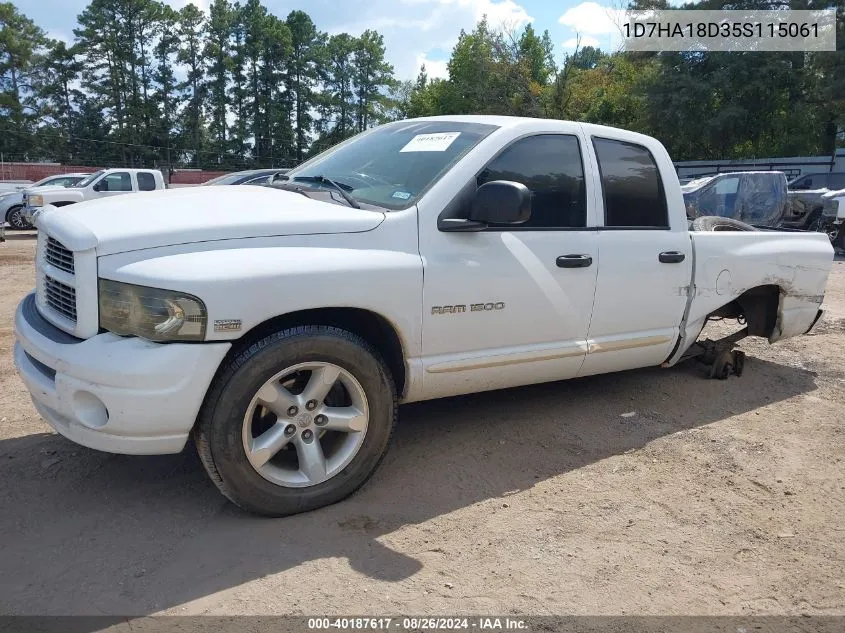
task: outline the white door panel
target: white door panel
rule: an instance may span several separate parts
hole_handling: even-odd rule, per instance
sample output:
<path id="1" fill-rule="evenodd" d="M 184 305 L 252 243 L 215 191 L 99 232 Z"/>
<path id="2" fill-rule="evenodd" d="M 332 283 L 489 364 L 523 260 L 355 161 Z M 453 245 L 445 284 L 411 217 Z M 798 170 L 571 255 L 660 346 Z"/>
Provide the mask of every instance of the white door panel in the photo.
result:
<path id="1" fill-rule="evenodd" d="M 423 344 L 426 390 L 432 389 L 438 392 L 461 393 L 572 377 L 576 375 L 586 352 L 586 342 L 598 268 L 597 233 L 593 231 L 491 231 L 476 233 L 443 233 L 439 256 L 424 258 Z M 557 257 L 573 254 L 592 257 L 592 265 L 580 268 L 559 268 Z M 494 309 L 483 309 L 492 303 Z"/>

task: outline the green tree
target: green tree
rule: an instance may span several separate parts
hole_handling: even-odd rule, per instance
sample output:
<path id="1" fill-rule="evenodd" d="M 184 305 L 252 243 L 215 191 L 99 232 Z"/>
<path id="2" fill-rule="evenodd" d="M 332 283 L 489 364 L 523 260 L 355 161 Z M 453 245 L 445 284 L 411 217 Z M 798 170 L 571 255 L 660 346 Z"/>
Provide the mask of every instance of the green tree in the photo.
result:
<path id="1" fill-rule="evenodd" d="M 197 167 L 201 165 L 202 143 L 203 134 L 204 68 L 202 53 L 205 24 L 204 14 L 193 4 L 188 4 L 179 12 L 177 29 L 180 39 L 180 44 L 177 56 L 178 61 L 184 65 L 187 71 L 185 80 L 180 84 L 180 89 L 189 91 L 184 114 L 183 129 L 184 140 L 191 142 Z"/>
<path id="2" fill-rule="evenodd" d="M 229 0 L 213 0 L 209 10 L 207 29 L 207 37 L 202 55 L 209 61 L 208 76 L 205 89 L 207 96 L 210 115 L 209 132 L 218 156 L 218 162 L 222 162 L 228 146 L 227 125 L 227 91 L 229 76 L 233 66 L 231 51 L 231 40 L 235 18 L 235 14 Z"/>
<path id="3" fill-rule="evenodd" d="M 163 160 L 169 170 L 174 158 L 171 154 L 174 123 L 181 99 L 181 95 L 175 73 L 175 59 L 178 54 L 180 38 L 178 28 L 179 14 L 167 5 L 161 7 L 157 27 L 157 42 L 154 48 L 155 66 L 153 72 L 153 80 L 157 87 L 154 97 L 154 105 L 157 113 L 155 131 L 152 140 L 153 144 L 163 148 Z"/>
<path id="4" fill-rule="evenodd" d="M 45 101 L 43 113 L 49 116 L 53 124 L 49 128 L 61 131 L 63 138 L 54 140 L 54 150 L 58 153 L 61 160 L 72 160 L 78 144 L 71 138 L 75 136 L 75 124 L 80 104 L 85 96 L 75 85 L 83 68 L 83 64 L 78 46 L 67 46 L 65 42 L 53 39 L 49 44 L 47 53 L 43 61 L 43 75 L 38 85 L 38 96 Z"/>
<path id="5" fill-rule="evenodd" d="M 323 74 L 323 59 L 326 35 L 318 31 L 307 13 L 297 10 L 290 13 L 285 20 L 290 32 L 292 45 L 290 63 L 287 75 L 287 86 L 293 97 L 293 111 L 295 135 L 295 155 L 297 162 L 302 160 L 308 146 L 308 136 L 312 129 L 313 118 L 311 110 L 318 105 L 315 93 L 316 86 Z"/>
<path id="6" fill-rule="evenodd" d="M 354 95 L 356 39 L 346 33 L 330 36 L 327 44 L 325 77 L 324 128 L 337 143 L 351 134 L 355 128 L 355 106 Z"/>
<path id="7" fill-rule="evenodd" d="M 41 54 L 46 41 L 43 31 L 30 19 L 18 11 L 11 2 L 0 3 L 0 118 L 0 150 L 7 154 L 21 154 L 27 151 L 29 143 L 28 134 L 32 132 L 40 114 L 35 91 L 35 76 L 40 68 Z"/>
<path id="8" fill-rule="evenodd" d="M 358 131 L 362 131 L 374 124 L 383 122 L 385 115 L 385 108 L 388 102 L 386 91 L 394 84 L 393 67 L 385 59 L 386 52 L 382 35 L 373 30 L 366 30 L 356 42 L 354 57 L 357 105 L 356 106 L 356 123 Z"/>

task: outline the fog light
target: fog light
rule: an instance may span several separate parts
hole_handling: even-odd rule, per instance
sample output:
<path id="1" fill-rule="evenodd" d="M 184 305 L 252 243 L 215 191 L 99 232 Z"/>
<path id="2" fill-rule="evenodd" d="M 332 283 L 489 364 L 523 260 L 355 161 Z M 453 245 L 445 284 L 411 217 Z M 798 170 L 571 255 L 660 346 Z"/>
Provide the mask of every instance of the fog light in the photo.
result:
<path id="1" fill-rule="evenodd" d="M 86 391 L 78 391 L 73 394 L 72 401 L 73 410 L 77 419 L 83 424 L 90 428 L 99 428 L 104 426 L 108 423 L 109 419 L 107 408 L 104 404 L 98 397 L 91 393 Z"/>

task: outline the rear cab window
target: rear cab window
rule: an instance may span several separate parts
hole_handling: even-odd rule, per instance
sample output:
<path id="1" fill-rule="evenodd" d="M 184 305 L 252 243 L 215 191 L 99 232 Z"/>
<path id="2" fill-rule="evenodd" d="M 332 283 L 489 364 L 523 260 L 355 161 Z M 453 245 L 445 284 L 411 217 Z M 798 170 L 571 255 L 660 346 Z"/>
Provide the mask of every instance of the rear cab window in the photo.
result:
<path id="1" fill-rule="evenodd" d="M 631 229 L 670 229 L 668 207 L 663 182 L 656 162 L 649 149 L 636 143 L 593 136 L 592 140 L 598 161 L 604 204 L 604 228 Z"/>
<path id="2" fill-rule="evenodd" d="M 151 191 L 156 189 L 155 177 L 151 173 L 145 172 L 139 172 L 136 174 L 138 185 L 139 191 Z"/>

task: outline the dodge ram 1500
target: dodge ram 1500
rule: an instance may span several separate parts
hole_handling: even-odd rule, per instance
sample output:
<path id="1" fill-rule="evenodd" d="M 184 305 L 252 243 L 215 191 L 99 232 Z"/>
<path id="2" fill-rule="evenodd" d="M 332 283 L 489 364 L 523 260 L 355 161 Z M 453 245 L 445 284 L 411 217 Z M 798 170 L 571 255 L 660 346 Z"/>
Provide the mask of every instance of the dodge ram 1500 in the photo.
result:
<path id="1" fill-rule="evenodd" d="M 48 208 L 38 216 L 37 288 L 19 304 L 15 318 L 15 363 L 42 417 L 60 433 L 85 446 L 118 453 L 179 453 L 193 436 L 207 472 L 224 495 L 243 508 L 270 516 L 315 509 L 346 497 L 368 480 L 387 450 L 400 403 L 657 365 L 668 367 L 694 355 L 710 363 L 717 377 L 740 372 L 742 359 L 732 345 L 746 334 L 775 341 L 806 333 L 818 319 L 833 252 L 826 234 L 747 230 L 723 231 L 699 218 L 691 231 L 677 176 L 665 148 L 653 138 L 617 129 L 573 122 L 486 116 L 454 116 L 401 121 L 371 129 L 317 156 L 266 186 L 185 188 L 89 201 L 59 210 Z M 698 340 L 709 317 L 737 318 L 744 327 L 735 335 L 717 342 Z"/>

